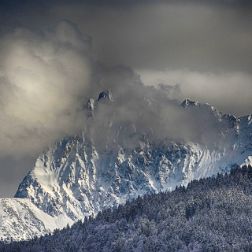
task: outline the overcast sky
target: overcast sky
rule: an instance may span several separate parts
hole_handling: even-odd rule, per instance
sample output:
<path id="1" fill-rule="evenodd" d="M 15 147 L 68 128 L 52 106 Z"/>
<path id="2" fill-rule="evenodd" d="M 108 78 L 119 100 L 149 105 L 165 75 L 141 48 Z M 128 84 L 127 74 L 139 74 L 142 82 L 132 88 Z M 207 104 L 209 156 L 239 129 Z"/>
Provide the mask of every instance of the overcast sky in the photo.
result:
<path id="1" fill-rule="evenodd" d="M 157 86 L 161 83 L 165 85 L 178 86 L 180 91 L 176 98 L 181 100 L 187 97 L 212 104 L 225 113 L 233 113 L 238 116 L 252 113 L 252 7 L 249 1 L 210 1 L 130 1 L 96 1 L 44 1 L 40 3 L 33 1 L 1 1 L 0 12 L 0 102 L 1 112 L 0 139 L 1 143 L 0 152 L 0 196 L 11 196 L 15 191 L 19 182 L 32 167 L 35 158 L 45 147 L 63 135 L 77 131 L 83 120 L 80 110 L 92 75 L 93 61 L 98 61 L 104 66 L 127 66 L 140 75 L 142 82 L 146 85 Z M 62 123 L 56 127 L 55 120 Z M 64 102 L 58 102 L 64 96 Z"/>

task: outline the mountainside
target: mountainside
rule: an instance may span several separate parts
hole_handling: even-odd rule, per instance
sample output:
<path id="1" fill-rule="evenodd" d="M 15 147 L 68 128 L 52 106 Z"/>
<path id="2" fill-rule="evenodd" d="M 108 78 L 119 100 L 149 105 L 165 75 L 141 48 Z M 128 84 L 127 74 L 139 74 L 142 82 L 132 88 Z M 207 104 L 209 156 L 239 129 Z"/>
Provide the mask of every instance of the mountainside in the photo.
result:
<path id="1" fill-rule="evenodd" d="M 85 223 L 79 222 L 61 231 L 57 231 L 51 236 L 47 236 L 29 241 L 9 244 L 0 244 L 0 250 L 4 252 L 13 251 L 91 251 L 197 251 L 251 251 L 252 247 L 251 233 L 252 219 L 252 166 L 235 167 L 230 174 L 220 175 L 191 182 L 187 188 L 179 187 L 175 191 L 148 195 L 134 200 L 112 210 L 108 209 L 98 214 L 96 218 L 85 219 Z"/>
<path id="2" fill-rule="evenodd" d="M 49 232 L 57 227 L 61 228 L 68 223 L 70 224 L 86 216 L 95 215 L 100 211 L 120 204 L 145 194 L 175 189 L 178 185 L 186 185 L 192 180 L 210 176 L 222 172 L 229 171 L 233 164 L 241 165 L 252 163 L 252 116 L 239 118 L 229 115 L 223 115 L 210 105 L 193 102 L 186 99 L 181 105 L 189 112 L 200 113 L 202 124 L 211 121 L 217 133 L 211 145 L 188 142 L 177 142 L 167 139 L 157 142 L 153 142 L 146 136 L 142 137 L 138 144 L 132 148 L 119 145 L 113 149 L 101 149 L 84 132 L 79 136 L 64 138 L 38 157 L 35 166 L 24 179 L 19 186 L 14 199 L 0 200 L 0 208 L 4 214 L 5 221 L 0 223 L 0 236 L 4 239 L 11 237 L 15 239 L 26 239 Z M 103 103 L 112 99 L 108 91 L 100 94 L 97 102 Z M 88 106 L 91 118 L 95 112 L 96 101 L 89 99 Z M 16 218 L 22 230 L 22 235 L 18 234 L 14 223 Z M 24 215 L 28 216 L 28 221 L 20 222 Z M 31 232 L 30 226 L 32 226 L 34 232 Z M 206 131 L 205 136 L 211 133 Z"/>
<path id="3" fill-rule="evenodd" d="M 10 242 L 12 240 L 19 240 L 30 239 L 35 236 L 39 236 L 51 232 L 57 228 L 61 228 L 66 227 L 67 223 L 71 223 L 71 220 L 66 217 L 68 216 L 61 216 L 53 217 L 47 214 L 41 210 L 31 203 L 29 199 L 18 199 L 13 198 L 9 199 L 8 198 L 4 199 L 0 199 L 0 228 L 1 240 L 5 240 Z"/>

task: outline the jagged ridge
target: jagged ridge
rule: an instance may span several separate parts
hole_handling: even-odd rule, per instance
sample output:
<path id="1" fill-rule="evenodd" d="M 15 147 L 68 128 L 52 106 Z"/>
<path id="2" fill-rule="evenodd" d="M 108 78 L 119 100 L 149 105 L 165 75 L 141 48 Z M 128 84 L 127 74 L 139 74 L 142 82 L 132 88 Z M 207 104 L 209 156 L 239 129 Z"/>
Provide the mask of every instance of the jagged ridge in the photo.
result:
<path id="1" fill-rule="evenodd" d="M 120 146 L 116 149 L 101 151 L 84 133 L 80 136 L 65 138 L 57 143 L 37 159 L 34 169 L 26 176 L 20 185 L 15 196 L 17 198 L 29 199 L 35 206 L 49 217 L 64 220 L 64 224 L 73 222 L 86 216 L 95 215 L 103 209 L 124 203 L 128 200 L 147 193 L 171 190 L 180 185 L 187 185 L 191 180 L 213 175 L 219 172 L 228 171 L 234 163 L 241 164 L 250 162 L 249 156 L 252 155 L 252 142 L 251 137 L 252 129 L 251 116 L 236 118 L 231 115 L 223 115 L 210 105 L 191 102 L 182 102 L 183 107 L 193 109 L 199 109 L 206 113 L 212 113 L 220 130 L 220 134 L 225 140 L 229 139 L 229 145 L 219 148 L 210 148 L 204 145 L 195 143 L 177 143 L 165 140 L 159 143 L 151 143 L 146 137 L 136 148 L 131 149 Z M 22 238 L 26 239 L 31 237 L 25 230 Z M 109 99 L 110 95 L 105 95 L 100 99 Z M 13 239 L 21 239 L 16 235 L 13 231 Z M 41 234 L 50 231 L 44 229 Z M 94 101 L 92 101 L 92 111 L 94 108 Z"/>

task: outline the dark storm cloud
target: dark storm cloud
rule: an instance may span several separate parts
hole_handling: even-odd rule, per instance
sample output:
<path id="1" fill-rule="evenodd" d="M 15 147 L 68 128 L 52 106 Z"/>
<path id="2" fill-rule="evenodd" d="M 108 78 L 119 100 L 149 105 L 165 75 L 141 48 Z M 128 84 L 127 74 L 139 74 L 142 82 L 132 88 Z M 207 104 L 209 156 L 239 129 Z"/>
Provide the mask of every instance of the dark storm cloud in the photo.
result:
<path id="1" fill-rule="evenodd" d="M 188 97 L 213 104 L 223 111 L 240 115 L 251 113 L 252 107 L 251 101 L 252 91 L 252 28 L 252 8 L 251 1 L 157 1 L 144 3 L 138 0 L 136 4 L 120 1 L 115 4 L 105 4 L 99 5 L 97 1 L 91 4 L 76 3 L 51 7 L 51 15 L 56 16 L 63 16 L 76 22 L 82 31 L 91 35 L 93 39 L 93 51 L 97 58 L 105 64 L 110 65 L 122 64 L 130 66 L 141 74 L 144 81 L 153 85 L 158 85 L 159 74 L 167 77 L 162 79 L 162 83 L 173 85 L 177 84 L 181 86 L 182 94 L 181 98 Z M 151 75 L 156 76 L 156 80 L 149 81 L 147 77 Z"/>
<path id="2" fill-rule="evenodd" d="M 210 71 L 251 71 L 251 47 L 252 37 L 251 26 L 252 16 L 251 1 L 132 1 L 44 1 L 42 5 L 35 1 L 8 1 L 6 5 L 16 14 L 10 17 L 6 14 L 6 10 L 2 11 L 7 22 L 33 27 L 39 29 L 44 26 L 50 25 L 62 19 L 68 19 L 76 23 L 83 32 L 91 35 L 94 42 L 94 52 L 100 60 L 112 65 L 120 64 L 127 65 L 136 69 L 163 69 L 168 67 L 176 70 L 186 68 L 193 70 Z"/>

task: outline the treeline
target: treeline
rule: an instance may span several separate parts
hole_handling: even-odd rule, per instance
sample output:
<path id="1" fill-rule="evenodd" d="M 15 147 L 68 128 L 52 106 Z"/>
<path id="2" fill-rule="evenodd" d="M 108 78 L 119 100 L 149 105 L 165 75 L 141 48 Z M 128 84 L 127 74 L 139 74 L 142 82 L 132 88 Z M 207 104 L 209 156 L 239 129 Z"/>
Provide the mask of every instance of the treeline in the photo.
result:
<path id="1" fill-rule="evenodd" d="M 179 187 L 175 191 L 149 195 L 137 199 L 115 209 L 108 209 L 98 214 L 96 218 L 86 218 L 83 222 L 79 222 L 62 230 L 56 230 L 53 234 L 27 241 L 15 242 L 8 244 L 0 243 L 0 252 L 13 251 L 17 252 L 36 251 L 76 251 L 128 251 L 234 251 L 252 251 L 252 167 L 241 167 L 235 166 L 229 174 L 219 174 L 213 177 L 191 182 L 187 188 Z"/>

